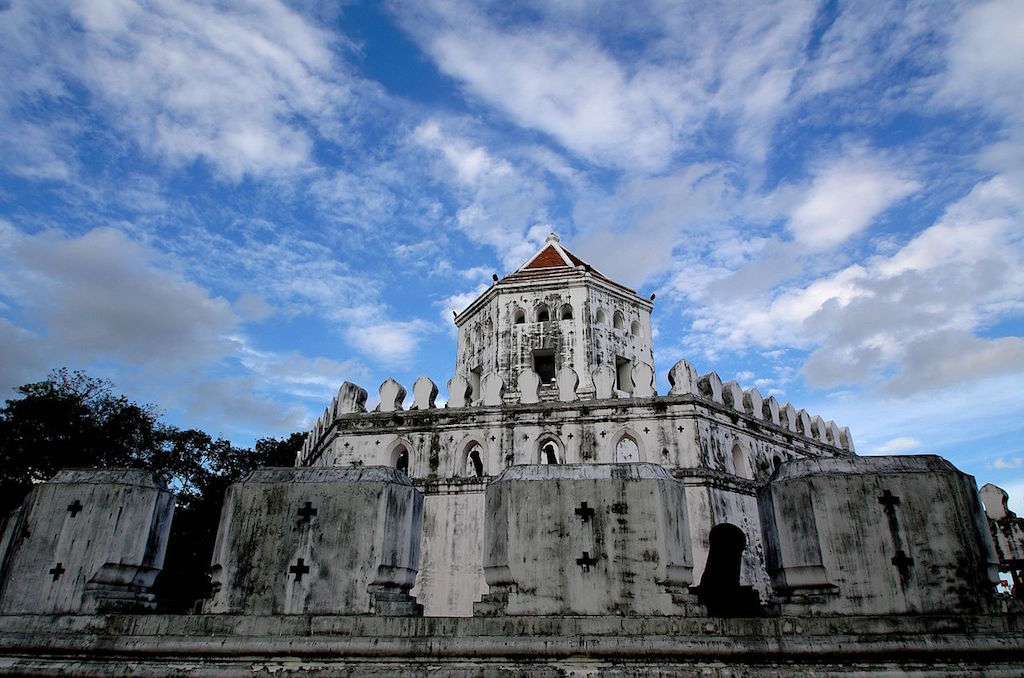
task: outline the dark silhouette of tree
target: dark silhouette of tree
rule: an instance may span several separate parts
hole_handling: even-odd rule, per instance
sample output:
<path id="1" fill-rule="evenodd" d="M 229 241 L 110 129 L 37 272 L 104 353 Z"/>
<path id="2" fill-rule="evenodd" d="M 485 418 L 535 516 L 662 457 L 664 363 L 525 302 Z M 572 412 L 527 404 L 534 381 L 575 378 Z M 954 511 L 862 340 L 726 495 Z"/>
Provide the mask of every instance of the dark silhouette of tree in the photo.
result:
<path id="1" fill-rule="evenodd" d="M 46 381 L 20 386 L 16 390 L 22 397 L 8 401 L 0 411 L 0 511 L 5 513 L 17 507 L 32 484 L 49 479 L 63 467 L 133 467 L 150 468 L 161 473 L 161 479 L 168 481 L 170 470 L 163 462 L 166 427 L 160 423 L 155 408 L 131 402 L 123 396 L 114 395 L 110 381 L 92 378 L 81 372 L 62 369 L 53 371 Z"/>

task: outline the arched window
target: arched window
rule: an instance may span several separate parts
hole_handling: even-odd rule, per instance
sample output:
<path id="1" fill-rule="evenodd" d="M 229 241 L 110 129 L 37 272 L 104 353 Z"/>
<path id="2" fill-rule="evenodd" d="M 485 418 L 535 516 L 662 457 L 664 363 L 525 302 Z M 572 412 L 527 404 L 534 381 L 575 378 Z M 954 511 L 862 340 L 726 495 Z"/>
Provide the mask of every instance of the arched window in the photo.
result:
<path id="1" fill-rule="evenodd" d="M 521 324 L 525 323 L 525 313 L 521 308 L 516 308 L 513 314 L 514 324 Z"/>
<path id="2" fill-rule="evenodd" d="M 553 435 L 548 434 L 541 437 L 538 441 L 538 463 L 543 464 L 559 464 L 564 462 L 564 452 L 560 441 Z"/>
<path id="3" fill-rule="evenodd" d="M 636 440 L 627 433 L 620 438 L 615 447 L 613 460 L 617 463 L 636 463 L 640 461 L 640 456 L 639 447 Z"/>
<path id="4" fill-rule="evenodd" d="M 625 320 L 623 315 L 620 311 L 616 311 L 613 316 L 613 325 L 615 329 L 621 330 L 625 328 Z"/>
<path id="5" fill-rule="evenodd" d="M 630 330 L 632 335 L 637 337 L 641 336 L 642 331 L 640 323 L 638 321 L 634 320 L 631 324 Z"/>
<path id="6" fill-rule="evenodd" d="M 607 318 L 605 313 L 603 309 L 598 309 L 596 313 L 595 319 L 595 323 L 603 325 L 607 324 Z"/>
<path id="7" fill-rule="evenodd" d="M 546 322 L 550 320 L 550 313 L 547 304 L 541 304 L 537 306 L 535 313 L 536 322 Z"/>
<path id="8" fill-rule="evenodd" d="M 479 442 L 471 441 L 464 450 L 460 475 L 464 477 L 475 477 L 479 478 L 485 476 L 484 461 L 484 452 L 482 447 Z"/>
<path id="9" fill-rule="evenodd" d="M 392 450 L 392 465 L 397 469 L 407 474 L 409 473 L 409 453 L 407 448 L 404 445 L 400 444 Z"/>
<path id="10" fill-rule="evenodd" d="M 560 320 L 571 320 L 573 317 L 573 312 L 571 304 L 566 303 L 561 307 L 560 314 Z"/>
<path id="11" fill-rule="evenodd" d="M 746 456 L 742 447 L 739 443 L 734 443 L 731 454 L 733 463 L 734 474 L 743 478 L 751 479 L 752 475 Z"/>

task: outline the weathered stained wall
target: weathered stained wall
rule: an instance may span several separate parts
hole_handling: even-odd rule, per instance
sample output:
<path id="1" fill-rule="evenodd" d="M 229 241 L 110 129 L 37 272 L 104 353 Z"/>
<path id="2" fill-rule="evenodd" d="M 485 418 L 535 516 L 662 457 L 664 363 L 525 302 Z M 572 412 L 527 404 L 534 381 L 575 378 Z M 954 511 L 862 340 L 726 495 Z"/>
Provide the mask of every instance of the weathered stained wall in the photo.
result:
<path id="1" fill-rule="evenodd" d="M 682 485 L 657 464 L 613 464 L 515 466 L 505 470 L 487 487 L 484 569 L 490 592 L 476 608 L 476 614 L 540 615 L 657 614 L 684 614 L 690 598 L 686 588 L 692 580 L 686 505 Z"/>
<path id="2" fill-rule="evenodd" d="M 214 592 L 206 607 L 207 612 L 254 614 L 414 614 L 419 611 L 408 594 L 418 569 L 423 498 L 404 474 L 387 467 L 360 468 L 261 468 L 229 488 L 225 500 L 212 561 Z"/>
<path id="3" fill-rule="evenodd" d="M 472 612 L 471 592 L 480 590 L 480 579 L 467 584 L 468 571 L 482 572 L 482 487 L 471 490 L 473 471 L 466 461 L 469 450 L 479 445 L 485 480 L 492 478 L 509 466 L 542 463 L 540 448 L 549 441 L 556 445 L 561 463 L 609 463 L 637 461 L 658 463 L 685 480 L 695 572 L 702 573 L 710 528 L 723 521 L 735 524 L 747 534 L 748 548 L 743 561 L 741 583 L 755 587 L 765 601 L 770 593 L 770 581 L 763 564 L 759 518 L 754 496 L 756 484 L 769 478 L 777 460 L 850 454 L 845 450 L 750 411 L 692 394 L 646 398 L 592 400 L 459 408 L 432 408 L 387 412 L 342 414 L 322 433 L 321 444 L 301 461 L 320 466 L 395 465 L 398 450 L 407 450 L 409 475 L 425 495 L 423 559 L 416 595 L 428 614 L 469 616 Z M 636 458 L 621 458 L 619 444 L 625 437 L 636 444 Z M 451 499 L 449 479 L 464 479 L 459 492 L 476 498 Z"/>
<path id="4" fill-rule="evenodd" d="M 871 618 L 770 618 L 736 619 L 665 616 L 632 617 L 608 616 L 498 617 L 462 619 L 287 615 L 274 616 L 178 615 L 46 616 L 0 616 L 0 675 L 23 676 L 200 676 L 210 678 L 269 675 L 425 678 L 466 678 L 470 676 L 501 676 L 505 678 L 627 678 L 685 676 L 767 678 L 828 676 L 926 678 L 1019 678 L 1024 660 L 1021 619 L 1002 615 L 980 616 L 942 615 Z"/>
<path id="5" fill-rule="evenodd" d="M 18 511 L 7 523 L 0 547 L 0 611 L 7 614 L 76 612 L 156 607 L 150 589 L 163 563 L 175 497 L 157 482 L 150 472 L 138 469 L 64 469 L 48 482 L 34 486 Z"/>
<path id="6" fill-rule="evenodd" d="M 584 397 L 594 394 L 593 370 L 602 364 L 615 368 L 617 358 L 654 367 L 651 338 L 650 303 L 631 292 L 585 274 L 572 273 L 523 282 L 503 281 L 493 286 L 455 320 L 459 329 L 456 366 L 456 374 L 467 378 L 475 388 L 470 402 L 477 403 L 483 398 L 478 384 L 484 374 L 493 371 L 504 381 L 507 400 L 518 400 L 520 374 L 534 369 L 534 351 L 549 351 L 553 353 L 556 369 L 573 369 L 579 377 L 578 393 Z M 542 393 L 543 399 L 554 399 L 556 392 L 550 387 Z M 539 320 L 541 308 L 547 313 L 548 320 Z M 631 390 L 626 384 L 622 390 Z"/>
<path id="7" fill-rule="evenodd" d="M 922 614 L 987 612 L 994 609 L 997 560 L 973 478 L 962 473 L 937 456 L 917 455 L 913 456 L 816 459 L 787 462 L 760 492 L 768 568 L 776 576 L 777 594 L 794 596 L 792 612 L 800 614 Z M 808 590 L 818 597 L 811 604 L 801 599 Z"/>
<path id="8" fill-rule="evenodd" d="M 474 602 L 487 592 L 481 558 L 473 556 L 482 553 L 485 515 L 484 508 L 485 479 L 467 478 L 432 482 L 422 487 L 425 495 L 421 548 L 422 552 L 421 566 L 412 593 L 423 605 L 425 616 L 450 616 L 453 611 L 471 611 Z"/>

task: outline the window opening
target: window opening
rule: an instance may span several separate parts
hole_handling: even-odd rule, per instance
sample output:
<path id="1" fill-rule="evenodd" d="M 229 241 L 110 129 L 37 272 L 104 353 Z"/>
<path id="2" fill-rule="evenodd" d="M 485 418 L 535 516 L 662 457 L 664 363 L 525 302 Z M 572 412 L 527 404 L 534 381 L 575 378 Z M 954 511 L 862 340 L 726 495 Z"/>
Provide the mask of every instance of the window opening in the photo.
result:
<path id="1" fill-rule="evenodd" d="M 735 475 L 745 478 L 750 479 L 752 475 L 750 471 L 748 463 L 742 447 L 738 442 L 732 446 L 732 456 L 734 471 Z"/>
<path id="2" fill-rule="evenodd" d="M 550 315 L 549 310 L 547 306 L 543 304 L 537 307 L 536 314 L 536 322 L 546 322 L 550 320 Z"/>
<path id="3" fill-rule="evenodd" d="M 469 458 L 475 477 L 483 477 L 484 473 L 482 461 L 479 448 L 477 448 L 470 451 Z"/>
<path id="4" fill-rule="evenodd" d="M 525 312 L 521 309 L 517 308 L 514 313 L 514 324 L 521 324 L 525 323 Z"/>
<path id="5" fill-rule="evenodd" d="M 614 328 L 619 330 L 624 329 L 625 325 L 624 315 L 619 311 L 615 311 L 613 318 L 613 324 Z"/>
<path id="6" fill-rule="evenodd" d="M 628 434 L 622 437 L 616 445 L 614 456 L 614 460 L 619 463 L 635 463 L 640 461 L 639 456 L 639 448 L 637 442 Z"/>
<path id="7" fill-rule="evenodd" d="M 596 314 L 595 321 L 599 324 L 603 325 L 607 323 L 606 315 L 603 309 L 599 309 Z"/>
<path id="8" fill-rule="evenodd" d="M 631 324 L 631 334 L 638 337 L 641 336 L 641 324 L 637 321 L 633 321 Z"/>
<path id="9" fill-rule="evenodd" d="M 403 446 L 399 446 L 395 451 L 395 460 L 394 464 L 396 469 L 408 475 L 409 467 L 409 457 L 408 450 Z"/>
<path id="10" fill-rule="evenodd" d="M 470 403 L 475 402 L 481 398 L 481 387 L 482 367 L 478 365 L 470 370 L 469 377 L 469 381 L 472 391 L 470 397 Z"/>
<path id="11" fill-rule="evenodd" d="M 557 454 L 558 450 L 557 445 L 552 441 L 546 441 L 541 448 L 541 464 L 558 464 L 559 462 Z"/>
<path id="12" fill-rule="evenodd" d="M 573 316 L 572 306 L 570 304 L 566 304 L 561 307 L 560 318 L 563 320 L 572 320 Z"/>
<path id="13" fill-rule="evenodd" d="M 555 375 L 555 361 L 553 349 L 541 349 L 533 352 L 533 366 L 534 370 L 538 375 L 541 382 L 545 384 L 553 383 Z"/>
<path id="14" fill-rule="evenodd" d="M 616 388 L 621 391 L 628 393 L 632 392 L 631 370 L 632 366 L 632 361 L 621 356 L 616 356 Z"/>

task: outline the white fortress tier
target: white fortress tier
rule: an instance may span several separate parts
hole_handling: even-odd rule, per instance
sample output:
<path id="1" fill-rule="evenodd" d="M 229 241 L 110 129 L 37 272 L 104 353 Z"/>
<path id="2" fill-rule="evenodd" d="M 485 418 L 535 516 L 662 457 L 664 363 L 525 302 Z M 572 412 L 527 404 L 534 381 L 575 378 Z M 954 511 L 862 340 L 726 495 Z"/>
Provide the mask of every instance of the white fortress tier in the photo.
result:
<path id="1" fill-rule="evenodd" d="M 670 392 L 656 394 L 651 335 L 651 301 L 612 281 L 568 251 L 553 234 L 541 250 L 515 272 L 497 281 L 454 320 L 459 329 L 455 376 L 448 382 L 449 397 L 445 408 L 435 407 L 437 386 L 425 376 L 415 382 L 412 408 L 402 411 L 407 390 L 391 379 L 380 386 L 381 403 L 375 412 L 365 412 L 366 391 L 347 382 L 310 433 L 297 461 L 299 466 L 394 466 L 406 471 L 424 495 L 422 561 L 414 594 L 428 616 L 470 616 L 475 602 L 488 592 L 483 569 L 485 488 L 504 468 L 529 464 L 597 464 L 647 462 L 661 465 L 684 484 L 695 574 L 704 572 L 712 527 L 732 523 L 744 533 L 748 545 L 742 557 L 741 581 L 766 602 L 772 591 L 765 564 L 756 492 L 781 463 L 789 460 L 853 455 L 850 431 L 731 381 L 724 383 L 714 372 L 701 376 L 684 360 L 669 370 Z"/>

